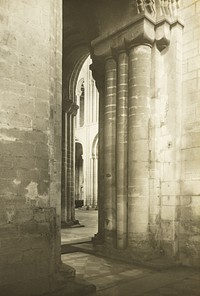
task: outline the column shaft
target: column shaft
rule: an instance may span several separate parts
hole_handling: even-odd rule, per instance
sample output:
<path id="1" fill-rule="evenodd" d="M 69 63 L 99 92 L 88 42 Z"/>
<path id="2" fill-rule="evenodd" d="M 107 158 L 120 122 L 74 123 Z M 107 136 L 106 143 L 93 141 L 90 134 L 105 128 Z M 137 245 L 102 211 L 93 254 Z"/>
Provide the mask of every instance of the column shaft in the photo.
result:
<path id="1" fill-rule="evenodd" d="M 121 52 L 118 57 L 118 72 L 117 95 L 117 129 L 116 136 L 117 134 L 116 143 L 116 165 L 116 187 L 117 191 L 116 195 L 117 203 L 117 248 L 122 249 L 126 248 L 127 242 L 127 115 L 128 93 L 128 58 L 126 52 Z"/>
<path id="2" fill-rule="evenodd" d="M 94 164 L 93 166 L 94 159 L 92 156 L 90 159 L 90 195 L 92 203 L 93 206 L 94 202 L 94 197 L 93 193 L 94 189 L 93 190 L 94 186 L 93 184 L 94 182 L 94 175 L 93 168 Z"/>
<path id="3" fill-rule="evenodd" d="M 115 236 L 116 238 L 116 180 L 115 176 L 116 154 L 115 150 L 116 148 L 116 62 L 111 58 L 106 60 L 105 69 L 105 92 L 104 115 L 104 210 L 105 236 L 105 241 L 112 244 Z"/>
<path id="4" fill-rule="evenodd" d="M 96 155 L 93 159 L 93 207 L 96 207 L 97 205 L 97 186 L 98 174 L 97 169 L 98 171 L 98 158 L 97 160 Z"/>
<path id="5" fill-rule="evenodd" d="M 98 141 L 98 233 L 96 236 L 97 241 L 98 239 L 102 242 L 104 239 L 105 235 L 104 208 L 104 200 L 105 198 L 104 191 L 104 142 L 103 131 L 104 133 L 104 107 L 105 95 L 105 91 L 104 82 L 101 87 L 102 88 L 99 87 L 99 120 Z"/>
<path id="6" fill-rule="evenodd" d="M 74 221 L 75 221 L 75 147 L 74 130 L 74 115 L 72 114 L 70 119 L 71 133 L 71 137 L 70 141 L 71 147 L 71 220 Z"/>
<path id="7" fill-rule="evenodd" d="M 62 182 L 61 201 L 61 221 L 65 223 L 67 219 L 67 179 L 66 181 L 67 175 L 67 114 L 64 110 L 63 112 L 62 117 Z"/>
<path id="8" fill-rule="evenodd" d="M 72 139 L 71 130 L 71 115 L 69 114 L 67 114 L 67 127 L 68 131 L 67 136 L 67 186 L 66 190 L 67 198 L 67 222 L 70 221 L 71 221 L 71 177 L 72 179 L 71 172 L 71 161 L 72 157 L 71 146 L 71 137 Z"/>
<path id="9" fill-rule="evenodd" d="M 128 228 L 129 244 L 138 239 L 145 239 L 148 233 L 149 211 L 149 129 L 150 107 L 150 85 L 151 63 L 151 48 L 147 45 L 140 45 L 131 48 L 129 54 L 129 110 L 128 133 L 128 218 Z"/>

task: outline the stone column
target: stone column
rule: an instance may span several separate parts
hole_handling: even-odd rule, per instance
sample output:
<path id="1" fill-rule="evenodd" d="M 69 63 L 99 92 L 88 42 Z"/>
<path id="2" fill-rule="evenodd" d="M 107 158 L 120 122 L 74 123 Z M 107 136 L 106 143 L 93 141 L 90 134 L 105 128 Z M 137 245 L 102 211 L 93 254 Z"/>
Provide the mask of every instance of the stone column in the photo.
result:
<path id="1" fill-rule="evenodd" d="M 98 142 L 98 191 L 98 233 L 95 237 L 96 241 L 98 241 L 102 242 L 104 238 L 104 209 L 104 187 L 103 180 L 104 172 L 103 167 L 104 161 L 103 161 L 104 141 L 103 132 L 104 128 L 104 124 L 103 120 L 104 114 L 103 116 L 104 108 L 104 102 L 105 98 L 104 94 L 105 92 L 104 83 L 102 82 L 98 89 L 99 93 L 99 121 Z M 103 81 L 103 79 L 100 80 Z"/>
<path id="2" fill-rule="evenodd" d="M 96 244 L 101 243 L 104 241 L 105 234 L 104 227 L 105 223 L 104 214 L 104 197 L 105 199 L 104 190 L 104 167 L 103 169 L 104 163 L 104 138 L 103 134 L 104 130 L 104 112 L 105 90 L 105 71 L 103 63 L 97 59 L 93 60 L 93 64 L 90 67 L 97 88 L 99 93 L 99 111 L 98 116 L 99 120 L 98 137 L 98 171 L 97 175 L 98 179 L 97 197 L 98 201 L 98 232 L 93 239 L 93 240 Z"/>
<path id="3" fill-rule="evenodd" d="M 151 63 L 151 47 L 146 44 L 144 45 L 131 46 L 129 50 L 129 101 L 128 105 L 129 109 L 128 128 L 128 218 L 129 216 L 128 225 L 128 233 L 129 245 L 132 245 L 139 240 L 141 245 L 143 240 L 147 240 L 149 217 L 149 130 L 150 108 L 150 85 Z"/>
<path id="4" fill-rule="evenodd" d="M 93 169 L 94 165 L 93 164 L 94 160 L 94 156 L 92 154 L 92 157 L 90 159 L 90 195 L 92 203 L 92 207 L 94 203 L 94 198 L 93 193 L 94 189 L 93 188 L 94 184 L 93 186 L 94 180 L 94 174 Z"/>
<path id="5" fill-rule="evenodd" d="M 74 148 L 75 144 L 74 135 L 74 117 L 77 113 L 78 106 L 74 103 L 70 101 L 67 101 L 65 108 L 63 111 L 63 137 L 64 135 L 63 143 L 64 147 L 63 152 L 64 153 L 63 158 L 64 163 L 63 166 L 62 188 L 62 196 L 61 205 L 62 207 L 61 211 L 62 215 L 61 217 L 62 227 L 70 226 L 77 222 L 75 218 L 75 157 Z"/>
<path id="6" fill-rule="evenodd" d="M 71 129 L 71 114 L 65 110 L 64 109 L 63 120 L 63 132 L 62 136 L 64 137 L 63 140 L 63 170 L 62 179 L 63 177 L 62 184 L 62 188 L 61 209 L 61 214 L 62 212 L 61 218 L 62 226 L 65 227 L 68 222 L 71 221 L 71 210 L 72 212 L 71 205 L 71 136 L 72 138 Z"/>
<path id="7" fill-rule="evenodd" d="M 66 221 L 67 215 L 67 193 L 66 195 L 67 185 L 66 179 L 67 177 L 67 123 L 67 111 L 66 113 L 64 109 L 62 116 L 62 182 L 61 201 L 61 221 L 64 222 Z"/>
<path id="8" fill-rule="evenodd" d="M 104 165 L 104 217 L 105 237 L 106 243 L 113 244 L 113 240 L 116 236 L 116 209 L 115 211 L 116 203 L 115 197 L 116 195 L 116 179 L 115 177 L 116 171 L 116 124 L 116 72 L 117 72 L 115 60 L 111 57 L 106 59 L 105 64 L 105 91 L 104 114 L 104 155 L 103 157 Z"/>
<path id="9" fill-rule="evenodd" d="M 71 165 L 70 170 L 70 185 L 69 183 L 70 189 L 71 209 L 71 213 L 70 222 L 71 220 L 74 224 L 75 222 L 75 185 L 75 146 L 74 129 L 74 122 L 75 116 L 74 112 L 72 112 L 70 120 L 71 131 L 70 135 L 71 134 L 70 142 L 71 150 L 70 161 Z"/>
<path id="10" fill-rule="evenodd" d="M 128 60 L 127 53 L 123 51 L 119 53 L 118 58 L 118 71 L 117 75 L 118 79 L 117 84 L 117 122 L 116 129 L 117 127 L 116 136 L 116 185 L 117 215 L 116 219 L 117 221 L 117 249 L 124 249 L 127 244 L 127 114 L 128 92 Z"/>
<path id="11" fill-rule="evenodd" d="M 68 131 L 67 136 L 67 176 L 66 189 L 67 207 L 67 216 L 65 222 L 70 222 L 72 217 L 71 212 L 71 179 L 72 177 L 71 172 L 71 168 L 72 160 L 71 162 L 72 154 L 71 147 L 72 137 L 71 118 L 71 114 L 68 113 L 67 116 L 67 127 Z"/>
<path id="12" fill-rule="evenodd" d="M 96 154 L 93 159 L 93 207 L 96 207 L 97 205 L 97 190 L 98 186 L 97 188 L 98 176 L 98 160 L 96 156 Z"/>

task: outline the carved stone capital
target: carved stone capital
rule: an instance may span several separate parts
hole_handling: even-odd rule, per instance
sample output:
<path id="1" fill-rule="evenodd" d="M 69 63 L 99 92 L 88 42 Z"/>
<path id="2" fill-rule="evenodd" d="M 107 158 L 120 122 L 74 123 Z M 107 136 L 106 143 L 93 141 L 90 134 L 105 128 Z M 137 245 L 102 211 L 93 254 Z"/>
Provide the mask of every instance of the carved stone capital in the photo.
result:
<path id="1" fill-rule="evenodd" d="M 71 100 L 67 100 L 64 107 L 65 107 L 64 110 L 66 112 L 74 116 L 76 116 L 77 112 L 77 111 L 79 108 L 79 107 L 76 103 Z"/>
<path id="2" fill-rule="evenodd" d="M 101 36 L 94 40 L 92 42 L 93 53 L 95 57 L 106 59 L 106 58 L 111 57 L 115 58 L 118 53 L 122 51 L 127 50 L 127 46 L 138 45 L 143 44 L 152 45 L 155 39 L 155 20 L 148 16 L 144 13 L 139 14 L 141 15 L 136 15 L 132 21 L 125 26 L 120 28 L 116 31 L 112 32 L 108 35 Z"/>
<path id="3" fill-rule="evenodd" d="M 155 42 L 160 52 L 170 44 L 171 32 L 172 27 L 178 24 L 182 25 L 180 21 L 176 18 L 172 18 L 167 15 L 169 11 L 165 9 L 165 15 L 161 15 L 163 12 L 158 16 L 154 14 L 157 10 L 162 8 L 166 0 L 161 1 L 159 0 L 137 0 L 137 5 L 141 4 L 144 9 L 140 8 L 138 14 L 134 16 L 133 20 L 121 28 L 106 35 L 101 36 L 92 41 L 93 57 L 101 61 L 105 61 L 106 58 L 111 57 L 116 58 L 120 52 L 125 50 L 128 51 L 130 47 L 141 45 L 153 46 Z M 169 1 L 171 1 L 170 7 L 176 4 L 176 8 L 178 6 L 180 1 L 174 0 L 168 0 L 165 8 L 168 7 Z M 150 10 L 150 3 L 151 2 L 152 7 Z"/>
<path id="4" fill-rule="evenodd" d="M 156 45 L 159 51 L 161 51 L 168 47 L 170 43 L 170 39 L 171 33 L 170 23 L 165 20 L 157 24 L 156 29 Z"/>
<path id="5" fill-rule="evenodd" d="M 183 29 L 183 24 L 178 20 L 174 21 L 170 21 L 166 18 L 164 18 L 157 22 L 155 27 L 156 37 L 156 45 L 159 51 L 161 51 L 165 49 L 165 48 L 169 46 L 171 37 L 171 29 L 175 26 L 181 26 Z"/>

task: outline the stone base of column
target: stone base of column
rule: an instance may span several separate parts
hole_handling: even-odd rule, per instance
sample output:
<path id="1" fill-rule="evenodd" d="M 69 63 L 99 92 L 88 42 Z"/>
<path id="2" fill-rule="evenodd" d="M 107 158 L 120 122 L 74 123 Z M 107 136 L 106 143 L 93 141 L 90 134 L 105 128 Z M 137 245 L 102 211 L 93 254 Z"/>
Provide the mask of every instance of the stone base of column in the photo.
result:
<path id="1" fill-rule="evenodd" d="M 155 258 L 159 258 L 162 254 L 160 251 L 160 249 L 158 243 L 153 239 L 152 239 L 150 235 L 146 234 L 137 234 L 139 235 L 134 235 L 134 236 L 130 241 L 130 237 L 129 240 L 129 244 L 128 249 L 130 250 L 131 256 L 132 259 L 137 261 L 138 260 L 142 262 L 147 260 L 151 260 Z"/>
<path id="2" fill-rule="evenodd" d="M 84 225 L 79 223 L 79 220 L 73 220 L 75 221 L 70 220 L 72 221 L 62 221 L 61 223 L 61 227 L 62 229 L 67 228 L 72 228 L 81 227 L 85 227 Z"/>
<path id="3" fill-rule="evenodd" d="M 100 245 L 98 244 L 102 245 L 103 243 L 103 236 L 99 233 L 98 233 L 93 236 L 95 237 L 92 237 L 92 241 L 94 245 Z"/>
<path id="4" fill-rule="evenodd" d="M 156 268 L 160 268 L 162 269 L 171 267 L 180 264 L 180 260 L 172 255 L 172 253 L 168 254 L 164 253 L 162 249 L 157 245 L 155 241 L 141 241 L 135 240 L 131 246 L 124 250 L 120 250 L 115 247 L 112 247 L 109 243 L 104 243 L 98 244 L 94 242 L 95 253 L 99 255 L 114 259 L 115 260 L 119 260 L 133 264 L 136 264 Z"/>
<path id="5" fill-rule="evenodd" d="M 159 249 L 155 249 L 151 247 L 151 249 L 139 250 L 141 249 L 134 249 L 128 248 L 124 250 L 120 250 L 115 248 L 108 247 L 108 246 L 104 244 L 94 245 L 94 254 L 101 256 L 107 257 L 114 260 L 118 260 L 131 264 L 138 265 L 146 267 L 155 268 L 161 270 L 167 269 L 176 266 L 180 265 L 180 260 L 174 257 L 170 256 L 168 256 L 160 251 Z"/>

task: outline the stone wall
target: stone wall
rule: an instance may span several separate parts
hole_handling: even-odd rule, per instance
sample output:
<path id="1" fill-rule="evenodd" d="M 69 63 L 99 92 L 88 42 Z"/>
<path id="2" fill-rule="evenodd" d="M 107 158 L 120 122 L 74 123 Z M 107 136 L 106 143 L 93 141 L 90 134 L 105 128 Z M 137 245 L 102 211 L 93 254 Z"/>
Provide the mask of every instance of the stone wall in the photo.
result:
<path id="1" fill-rule="evenodd" d="M 200 109 L 200 104 L 199 100 L 200 96 L 200 25 L 199 21 L 200 15 L 200 1 L 196 0 L 182 1 L 182 9 L 181 13 L 184 21 L 183 40 L 183 89 L 182 87 L 183 104 L 182 108 L 183 112 L 182 125 L 182 141 L 181 145 L 182 149 L 181 202 L 181 208 L 179 212 L 180 222 L 180 254 L 182 262 L 185 264 L 199 265 L 200 251 L 200 190 L 199 186 L 200 176 L 200 119 L 199 115 Z"/>
<path id="2" fill-rule="evenodd" d="M 1 95 L 0 102 L 0 235 L 1 239 L 0 246 L 0 295 L 26 295 L 42 293 L 53 289 L 53 280 L 60 261 L 59 204 L 60 198 L 60 123 L 61 88 L 61 1 L 37 1 L 21 0 L 17 1 L 1 0 L 0 7 L 1 30 L 0 35 L 0 91 Z"/>
<path id="3" fill-rule="evenodd" d="M 199 223 L 200 219 L 200 201 L 199 180 L 200 176 L 199 147 L 199 98 L 200 36 L 200 26 L 199 22 L 200 10 L 200 1 L 191 0 L 193 1 L 182 1 L 180 12 L 180 17 L 183 27 L 180 25 L 172 28 L 169 46 L 160 53 L 155 47 L 152 56 L 153 64 L 151 82 L 152 87 L 151 94 L 150 154 L 150 229 L 153 236 L 152 244 L 164 255 L 175 258 L 185 265 L 199 265 L 200 249 Z"/>
<path id="4" fill-rule="evenodd" d="M 154 238 L 154 243 L 161 254 L 174 257 L 178 256 L 178 237 L 179 225 L 177 213 L 180 197 L 180 183 L 181 163 L 180 154 L 181 132 L 181 124 L 182 102 L 181 90 L 182 70 L 182 24 L 174 24 L 171 29 L 170 45 L 161 51 L 154 47 L 152 55 L 153 64 L 151 76 L 151 118 L 149 134 L 150 142 L 150 209 L 150 230 Z"/>

